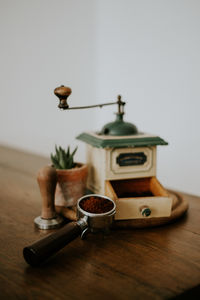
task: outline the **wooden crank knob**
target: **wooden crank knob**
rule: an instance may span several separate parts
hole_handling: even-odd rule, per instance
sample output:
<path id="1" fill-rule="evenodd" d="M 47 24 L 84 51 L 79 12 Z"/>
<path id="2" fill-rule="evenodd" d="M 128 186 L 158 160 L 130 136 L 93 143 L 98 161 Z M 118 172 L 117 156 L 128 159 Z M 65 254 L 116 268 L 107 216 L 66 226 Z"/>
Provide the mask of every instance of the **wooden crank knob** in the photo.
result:
<path id="1" fill-rule="evenodd" d="M 69 107 L 67 101 L 68 96 L 72 93 L 72 91 L 70 87 L 67 87 L 63 85 L 61 85 L 61 86 L 54 89 L 54 94 L 59 98 L 60 102 L 58 106 L 59 108 L 66 109 Z"/>
<path id="2" fill-rule="evenodd" d="M 41 229 L 49 229 L 59 227 L 63 222 L 63 218 L 62 218 L 56 214 L 55 210 L 54 201 L 55 192 L 57 181 L 57 175 L 56 171 L 53 167 L 49 166 L 46 166 L 39 170 L 37 177 L 37 181 L 39 186 L 42 199 L 42 211 L 41 216 L 36 218 L 34 221 L 37 226 Z"/>

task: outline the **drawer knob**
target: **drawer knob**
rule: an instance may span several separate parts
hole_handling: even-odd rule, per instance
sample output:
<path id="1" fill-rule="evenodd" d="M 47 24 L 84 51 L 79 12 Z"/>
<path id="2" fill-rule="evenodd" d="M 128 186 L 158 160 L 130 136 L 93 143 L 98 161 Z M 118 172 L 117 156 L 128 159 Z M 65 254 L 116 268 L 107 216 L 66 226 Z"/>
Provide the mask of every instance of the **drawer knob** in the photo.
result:
<path id="1" fill-rule="evenodd" d="M 145 206 L 143 206 L 140 210 L 143 217 L 147 217 L 151 215 L 151 209 L 149 207 Z"/>

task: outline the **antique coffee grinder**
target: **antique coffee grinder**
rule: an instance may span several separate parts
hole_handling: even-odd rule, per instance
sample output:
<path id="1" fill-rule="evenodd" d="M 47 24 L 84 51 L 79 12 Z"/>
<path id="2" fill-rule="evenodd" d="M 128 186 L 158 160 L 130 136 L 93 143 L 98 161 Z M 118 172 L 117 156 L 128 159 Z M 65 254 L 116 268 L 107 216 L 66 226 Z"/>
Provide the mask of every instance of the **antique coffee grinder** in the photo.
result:
<path id="1" fill-rule="evenodd" d="M 167 145 L 167 143 L 160 137 L 138 131 L 136 126 L 123 120 L 125 103 L 121 99 L 119 95 L 116 102 L 110 102 L 96 105 L 76 107 L 68 107 L 67 98 L 71 93 L 71 89 L 64 86 L 60 86 L 54 90 L 55 95 L 60 99 L 59 108 L 64 109 L 80 109 L 98 107 L 117 104 L 118 108 L 116 115 L 116 120 L 105 125 L 100 132 L 83 132 L 76 138 L 86 143 L 87 149 L 87 162 L 89 170 L 87 188 L 92 192 L 108 196 L 116 202 L 116 211 L 115 220 L 127 220 L 168 217 L 171 215 L 172 205 L 172 199 L 170 195 L 159 182 L 156 177 L 156 154 L 158 145 Z"/>

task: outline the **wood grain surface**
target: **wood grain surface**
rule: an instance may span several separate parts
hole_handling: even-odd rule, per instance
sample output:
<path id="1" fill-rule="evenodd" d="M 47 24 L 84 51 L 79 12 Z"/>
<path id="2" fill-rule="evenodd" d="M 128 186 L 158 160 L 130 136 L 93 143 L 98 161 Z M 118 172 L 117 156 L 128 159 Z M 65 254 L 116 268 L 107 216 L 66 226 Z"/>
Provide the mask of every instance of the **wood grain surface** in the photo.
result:
<path id="1" fill-rule="evenodd" d="M 1 146 L 0 151 L 0 290 L 0 299 L 142 299 L 167 299 L 179 296 L 200 284 L 200 197 L 181 194 L 189 203 L 189 210 L 187 215 L 172 224 L 154 228 L 136 229 L 114 229 L 110 235 L 104 236 L 102 234 L 90 235 L 84 240 L 78 238 L 68 245 L 44 265 L 38 268 L 34 268 L 27 265 L 22 256 L 23 247 L 27 246 L 48 233 L 49 232 L 36 230 L 33 224 L 33 219 L 41 213 L 41 199 L 36 179 L 36 174 L 41 167 L 49 163 L 48 159 L 6 148 Z"/>

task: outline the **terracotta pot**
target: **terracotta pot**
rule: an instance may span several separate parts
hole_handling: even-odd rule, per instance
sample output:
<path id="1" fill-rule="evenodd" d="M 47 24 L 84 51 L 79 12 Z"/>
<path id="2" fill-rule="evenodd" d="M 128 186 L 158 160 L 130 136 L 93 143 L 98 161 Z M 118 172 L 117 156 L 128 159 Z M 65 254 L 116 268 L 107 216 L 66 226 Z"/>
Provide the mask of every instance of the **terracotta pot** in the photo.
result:
<path id="1" fill-rule="evenodd" d="M 55 196 L 55 205 L 57 206 L 70 207 L 76 205 L 78 199 L 84 195 L 85 193 L 87 176 L 88 172 L 88 169 L 86 164 L 76 163 L 76 167 L 71 169 L 59 170 L 61 169 L 56 169 L 57 175 L 57 182 Z"/>

